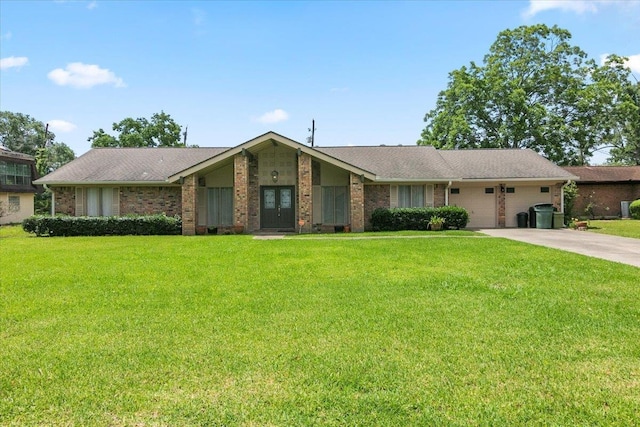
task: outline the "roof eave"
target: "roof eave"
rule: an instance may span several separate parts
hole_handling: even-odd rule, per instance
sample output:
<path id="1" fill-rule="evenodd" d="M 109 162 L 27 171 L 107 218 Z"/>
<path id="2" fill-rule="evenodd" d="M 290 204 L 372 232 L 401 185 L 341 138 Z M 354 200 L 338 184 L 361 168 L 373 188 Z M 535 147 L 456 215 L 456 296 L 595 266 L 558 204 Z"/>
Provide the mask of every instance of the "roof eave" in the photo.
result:
<path id="1" fill-rule="evenodd" d="M 151 181 L 89 181 L 85 180 L 79 181 L 49 181 L 37 180 L 33 183 L 40 185 L 55 186 L 87 186 L 91 185 L 112 186 L 165 186 L 172 185 L 165 180 Z"/>

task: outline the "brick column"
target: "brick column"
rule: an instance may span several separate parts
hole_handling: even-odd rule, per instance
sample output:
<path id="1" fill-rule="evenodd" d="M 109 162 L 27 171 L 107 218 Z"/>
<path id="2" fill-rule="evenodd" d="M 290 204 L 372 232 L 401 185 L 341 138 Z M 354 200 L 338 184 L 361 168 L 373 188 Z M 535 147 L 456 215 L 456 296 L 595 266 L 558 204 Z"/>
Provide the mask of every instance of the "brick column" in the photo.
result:
<path id="1" fill-rule="evenodd" d="M 506 184 L 501 183 L 497 186 L 496 190 L 498 193 L 498 228 L 506 228 L 506 195 L 504 191 L 502 191 L 506 189 Z"/>
<path id="2" fill-rule="evenodd" d="M 301 153 L 298 157 L 297 185 L 298 195 L 298 204 L 297 209 L 298 217 L 296 221 L 296 227 L 299 231 L 300 227 L 298 223 L 301 220 L 305 222 L 300 231 L 306 233 L 310 233 L 312 229 L 312 161 L 311 156 L 305 153 Z"/>
<path id="3" fill-rule="evenodd" d="M 558 183 L 553 186 L 553 204 L 558 210 L 560 212 L 562 207 L 563 187 L 564 183 Z M 618 202 L 618 206 L 619 208 L 619 204 Z"/>
<path id="4" fill-rule="evenodd" d="M 243 231 L 248 229 L 248 207 L 249 185 L 249 159 L 241 154 L 236 154 L 234 158 L 234 226 L 242 227 Z"/>
<path id="5" fill-rule="evenodd" d="M 195 235 L 197 220 L 197 178 L 195 174 L 192 174 L 184 178 L 182 185 L 182 235 Z"/>
<path id="6" fill-rule="evenodd" d="M 352 172 L 350 175 L 350 212 L 351 230 L 354 232 L 363 232 L 365 223 L 364 212 L 364 185 L 361 181 L 360 176 Z"/>
<path id="7" fill-rule="evenodd" d="M 446 184 L 435 184 L 434 187 L 434 207 L 441 207 L 445 206 L 446 198 L 446 192 L 448 191 L 447 186 Z"/>

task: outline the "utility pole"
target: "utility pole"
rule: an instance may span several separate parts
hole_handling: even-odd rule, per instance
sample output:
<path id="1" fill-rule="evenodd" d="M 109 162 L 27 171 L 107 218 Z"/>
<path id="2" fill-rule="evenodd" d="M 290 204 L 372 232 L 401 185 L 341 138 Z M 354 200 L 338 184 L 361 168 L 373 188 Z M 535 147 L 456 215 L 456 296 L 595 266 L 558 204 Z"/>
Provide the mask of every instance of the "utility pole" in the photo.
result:
<path id="1" fill-rule="evenodd" d="M 312 127 L 308 129 L 311 133 L 311 136 L 307 138 L 307 142 L 310 143 L 311 147 L 314 147 L 314 136 L 316 128 L 315 127 L 315 121 L 316 120 L 312 119 Z"/>

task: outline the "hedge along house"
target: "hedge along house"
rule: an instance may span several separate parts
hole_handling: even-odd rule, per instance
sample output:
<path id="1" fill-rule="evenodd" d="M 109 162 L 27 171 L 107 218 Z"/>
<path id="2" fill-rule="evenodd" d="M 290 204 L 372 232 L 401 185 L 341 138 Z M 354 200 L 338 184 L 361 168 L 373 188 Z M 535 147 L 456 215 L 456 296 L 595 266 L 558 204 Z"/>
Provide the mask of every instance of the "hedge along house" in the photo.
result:
<path id="1" fill-rule="evenodd" d="M 17 223 L 34 214 L 34 194 L 41 190 L 32 183 L 33 179 L 37 178 L 37 174 L 34 157 L 24 154 L 12 151 L 0 145 L 0 224 Z"/>
<path id="2" fill-rule="evenodd" d="M 346 227 L 356 232 L 367 230 L 372 212 L 377 208 L 459 205 L 470 212 L 470 227 L 510 227 L 516 225 L 516 214 L 536 203 L 552 203 L 562 211 L 562 186 L 576 177 L 530 150 L 485 150 L 441 151 L 428 146 L 310 147 L 273 132 L 269 132 L 232 148 L 104 148 L 94 149 L 36 182 L 47 185 L 53 192 L 52 212 L 73 215 L 114 215 L 162 213 L 182 216 L 184 235 L 191 235 L 213 228 L 247 232 L 270 231 L 332 231 Z"/>

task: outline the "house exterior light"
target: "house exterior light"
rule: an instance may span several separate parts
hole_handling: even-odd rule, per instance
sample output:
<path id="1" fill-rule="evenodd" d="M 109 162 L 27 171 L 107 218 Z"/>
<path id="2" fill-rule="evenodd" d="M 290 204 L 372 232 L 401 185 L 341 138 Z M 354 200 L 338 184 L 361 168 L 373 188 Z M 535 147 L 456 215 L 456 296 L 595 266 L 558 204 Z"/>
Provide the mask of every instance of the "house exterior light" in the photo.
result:
<path id="1" fill-rule="evenodd" d="M 278 181 L 279 173 L 277 170 L 273 170 L 271 173 L 271 177 L 274 183 L 276 183 Z"/>

